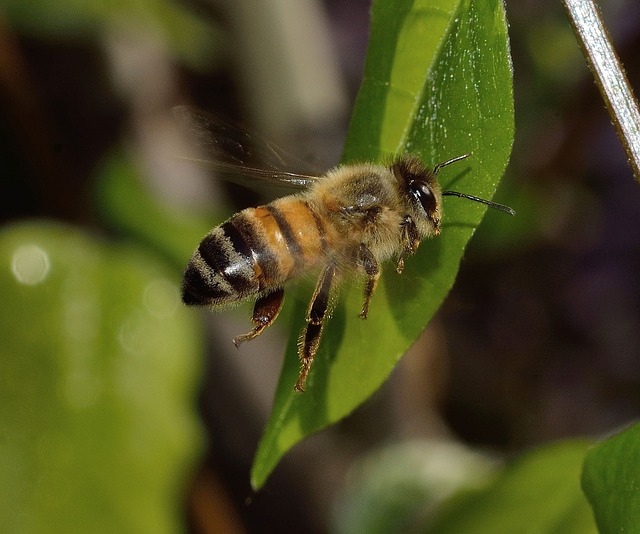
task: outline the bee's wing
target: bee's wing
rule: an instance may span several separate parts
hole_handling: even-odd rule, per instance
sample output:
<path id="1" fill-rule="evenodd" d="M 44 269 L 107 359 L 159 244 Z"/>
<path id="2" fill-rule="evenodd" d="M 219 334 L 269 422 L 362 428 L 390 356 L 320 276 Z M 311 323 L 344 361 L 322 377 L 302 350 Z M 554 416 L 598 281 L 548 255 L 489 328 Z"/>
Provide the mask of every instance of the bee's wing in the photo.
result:
<path id="1" fill-rule="evenodd" d="M 318 181 L 318 175 L 309 170 L 306 164 L 257 134 L 251 132 L 191 106 L 177 106 L 172 110 L 180 127 L 195 146 L 196 155 L 181 157 L 198 165 L 222 172 L 225 179 L 243 185 L 254 185 L 254 180 L 280 187 L 295 188 L 305 188 Z M 305 172 L 293 172 L 291 168 L 307 167 Z"/>

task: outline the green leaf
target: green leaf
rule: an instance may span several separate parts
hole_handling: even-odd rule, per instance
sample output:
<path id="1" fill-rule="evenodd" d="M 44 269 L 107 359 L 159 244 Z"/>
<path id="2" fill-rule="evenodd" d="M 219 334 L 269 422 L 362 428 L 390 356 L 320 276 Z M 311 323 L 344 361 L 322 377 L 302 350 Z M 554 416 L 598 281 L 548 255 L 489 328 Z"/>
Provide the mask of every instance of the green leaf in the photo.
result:
<path id="1" fill-rule="evenodd" d="M 133 246 L 115 246 L 68 226 L 46 222 L 6 226 L 0 234 L 0 316 L 0 504 L 0 532 L 173 532 L 184 530 L 182 506 L 185 490 L 202 446 L 202 433 L 196 417 L 196 394 L 201 371 L 202 333 L 179 301 L 178 275 L 154 257 Z"/>
<path id="2" fill-rule="evenodd" d="M 588 534 L 597 532 L 592 513 L 579 485 L 580 470 L 589 444 L 583 441 L 567 441 L 541 448 L 523 456 L 506 467 L 489 486 L 481 490 L 467 492 L 457 495 L 439 511 L 436 520 L 428 527 L 427 532 L 440 534 L 453 533 L 493 534 L 536 533 Z"/>
<path id="3" fill-rule="evenodd" d="M 471 158 L 443 170 L 439 177 L 443 186 L 490 199 L 504 171 L 513 139 L 512 75 L 503 5 L 500 1 L 379 0 L 373 3 L 371 37 L 364 82 L 358 97 L 343 160 L 381 160 L 406 151 L 419 155 L 430 165 L 470 152 Z M 296 394 L 293 389 L 298 374 L 297 337 L 303 326 L 309 292 L 295 296 L 292 331 L 271 416 L 254 461 L 251 482 L 259 488 L 285 452 L 304 437 L 346 416 L 381 385 L 397 362 L 422 331 L 451 288 L 465 247 L 487 208 L 464 200 L 447 197 L 444 202 L 443 236 L 422 244 L 417 254 L 407 260 L 403 275 L 388 267 L 373 298 L 368 320 L 358 319 L 363 289 L 355 284 L 343 290 L 340 301 L 327 327 L 304 394 Z"/>
<path id="4" fill-rule="evenodd" d="M 586 458 L 582 475 L 582 486 L 592 506 L 600 532 L 605 533 L 637 531 L 640 518 L 640 424 L 635 424 L 633 427 L 597 445 L 590 450 Z"/>

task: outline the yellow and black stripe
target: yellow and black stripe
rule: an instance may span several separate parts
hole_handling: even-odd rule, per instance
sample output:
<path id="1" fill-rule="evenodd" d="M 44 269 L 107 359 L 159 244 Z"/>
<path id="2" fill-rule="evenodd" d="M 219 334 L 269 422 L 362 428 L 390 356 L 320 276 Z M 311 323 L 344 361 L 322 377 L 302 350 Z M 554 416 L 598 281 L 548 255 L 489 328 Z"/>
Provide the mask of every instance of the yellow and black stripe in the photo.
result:
<path id="1" fill-rule="evenodd" d="M 207 234 L 190 260 L 184 275 L 182 291 L 183 302 L 190 305 L 222 305 L 238 301 L 281 286 L 287 281 L 319 261 L 326 254 L 328 247 L 325 228 L 321 220 L 313 211 L 306 200 L 286 198 L 267 205 L 241 211 Z"/>

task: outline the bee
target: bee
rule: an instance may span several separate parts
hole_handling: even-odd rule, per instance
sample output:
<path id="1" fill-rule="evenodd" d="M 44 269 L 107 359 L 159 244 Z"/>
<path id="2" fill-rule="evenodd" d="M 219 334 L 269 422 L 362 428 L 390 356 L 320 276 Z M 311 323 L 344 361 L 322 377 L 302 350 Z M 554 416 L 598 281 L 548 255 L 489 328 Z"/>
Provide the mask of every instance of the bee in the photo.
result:
<path id="1" fill-rule="evenodd" d="M 294 389 L 302 393 L 319 346 L 323 330 L 331 310 L 332 290 L 347 273 L 364 275 L 364 294 L 359 316 L 366 320 L 381 272 L 382 264 L 395 257 L 397 273 L 403 272 L 405 259 L 416 251 L 421 241 L 440 235 L 442 225 L 442 196 L 452 195 L 475 201 L 514 215 L 514 211 L 509 207 L 463 193 L 441 190 L 437 177 L 442 168 L 467 158 L 468 154 L 460 155 L 429 168 L 414 155 L 401 155 L 388 165 L 368 163 L 342 165 L 318 176 L 241 165 L 243 156 L 229 156 L 226 161 L 211 161 L 209 166 L 226 171 L 235 171 L 280 185 L 293 186 L 302 190 L 261 206 L 244 209 L 210 231 L 204 238 L 188 262 L 182 283 L 182 301 L 188 305 L 218 308 L 255 298 L 251 331 L 233 338 L 235 347 L 258 336 L 275 321 L 283 306 L 285 286 L 292 280 L 310 272 L 320 273 L 306 313 L 306 326 L 300 336 L 298 353 L 302 367 Z M 249 150 L 211 130 L 210 138 L 218 148 L 230 144 L 236 152 Z M 209 118 L 200 120 L 215 129 L 217 123 Z M 269 144 L 267 153 L 276 150 Z"/>

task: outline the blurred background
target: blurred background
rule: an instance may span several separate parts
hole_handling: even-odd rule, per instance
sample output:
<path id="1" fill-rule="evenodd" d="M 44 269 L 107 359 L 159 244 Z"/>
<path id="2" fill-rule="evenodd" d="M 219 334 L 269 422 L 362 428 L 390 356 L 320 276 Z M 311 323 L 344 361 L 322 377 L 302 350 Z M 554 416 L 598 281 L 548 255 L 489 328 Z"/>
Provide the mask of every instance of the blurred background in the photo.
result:
<path id="1" fill-rule="evenodd" d="M 0 211 L 1 303 L 0 350 L 0 456 L 0 525 L 4 531 L 37 532 L 99 524 L 128 531 L 257 532 L 373 532 L 367 522 L 396 525 L 419 524 L 428 514 L 423 502 L 436 502 L 454 488 L 488 472 L 497 461 L 542 443 L 573 436 L 600 437 L 639 417 L 640 401 L 640 192 L 559 1 L 506 2 L 515 75 L 516 137 L 511 161 L 495 200 L 513 206 L 519 215 L 512 221 L 489 211 L 467 250 L 456 285 L 438 314 L 380 391 L 345 421 L 305 441 L 288 454 L 261 492 L 251 493 L 248 473 L 275 391 L 286 334 L 286 320 L 237 352 L 230 338 L 247 330 L 251 305 L 219 315 L 182 308 L 177 292 L 183 267 L 204 233 L 237 210 L 262 200 L 260 194 L 213 180 L 206 171 L 176 158 L 190 150 L 172 118 L 171 107 L 185 103 L 238 121 L 322 170 L 338 163 L 350 113 L 361 79 L 368 37 L 369 1 L 302 0 L 149 0 L 129 3 L 4 0 L 0 9 Z M 630 0 L 602 3 L 604 17 L 633 87 L 640 88 L 640 4 Z"/>

